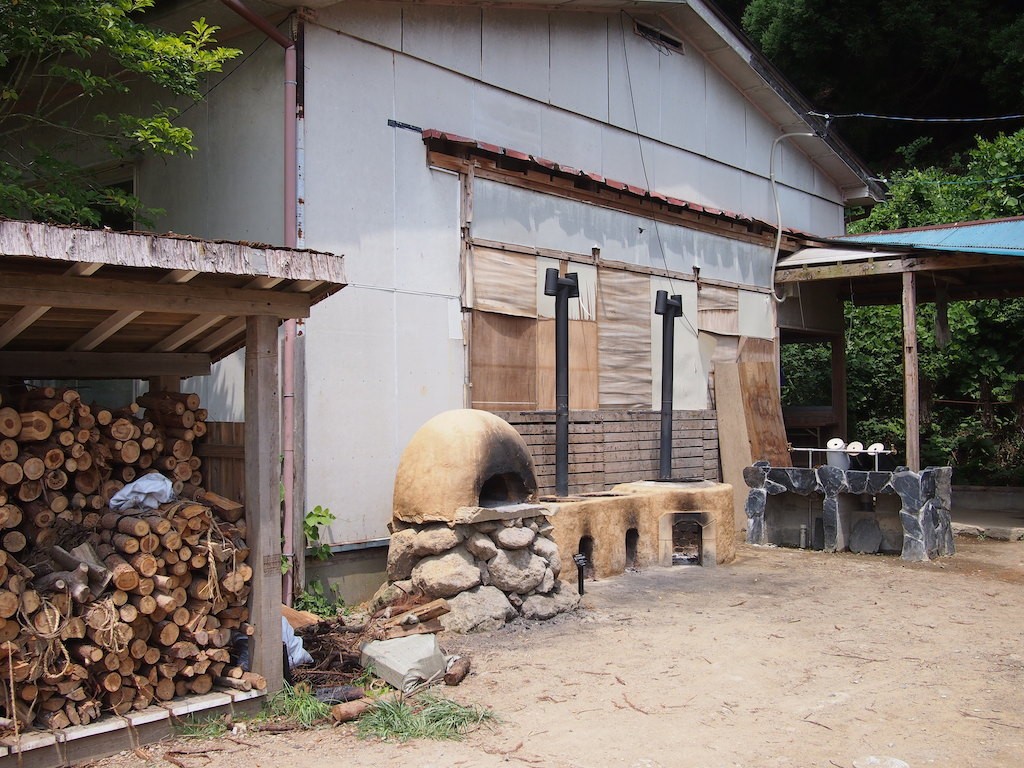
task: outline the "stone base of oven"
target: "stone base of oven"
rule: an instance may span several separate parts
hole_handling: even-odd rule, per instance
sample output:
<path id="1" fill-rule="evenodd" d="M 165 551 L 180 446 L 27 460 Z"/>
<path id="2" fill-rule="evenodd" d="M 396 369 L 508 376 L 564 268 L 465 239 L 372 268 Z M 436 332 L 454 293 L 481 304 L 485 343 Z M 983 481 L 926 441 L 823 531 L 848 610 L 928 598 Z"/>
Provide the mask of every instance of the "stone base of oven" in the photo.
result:
<path id="1" fill-rule="evenodd" d="M 579 596 L 572 586 L 559 581 L 562 563 L 558 548 L 551 536 L 553 528 L 547 507 L 535 504 L 511 504 L 498 507 L 460 507 L 451 523 L 408 523 L 394 518 L 388 557 L 388 580 L 432 598 L 447 598 L 451 612 L 440 619 L 447 630 L 462 632 L 493 629 L 518 616 L 531 619 L 545 620 L 578 606 Z"/>
<path id="2" fill-rule="evenodd" d="M 701 542 L 698 562 L 705 566 L 731 562 L 735 557 L 735 535 L 732 486 L 708 481 L 692 482 L 661 482 L 649 481 L 616 485 L 608 492 L 582 495 L 542 502 L 554 512 L 554 539 L 566 562 L 560 578 L 574 583 L 578 577 L 572 555 L 580 552 L 581 545 L 589 549 L 588 577 L 602 578 L 623 573 L 629 567 L 639 568 L 652 565 L 672 565 L 673 545 L 672 531 L 674 523 L 681 517 L 691 519 L 699 526 Z"/>

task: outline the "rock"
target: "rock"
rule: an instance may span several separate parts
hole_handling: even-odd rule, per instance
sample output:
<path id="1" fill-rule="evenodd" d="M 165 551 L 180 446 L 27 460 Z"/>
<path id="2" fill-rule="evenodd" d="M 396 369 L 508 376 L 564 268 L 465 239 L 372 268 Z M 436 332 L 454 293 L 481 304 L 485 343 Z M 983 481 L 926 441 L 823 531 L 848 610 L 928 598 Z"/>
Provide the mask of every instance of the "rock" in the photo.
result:
<path id="1" fill-rule="evenodd" d="M 475 561 L 464 547 L 459 546 L 443 554 L 424 558 L 417 563 L 412 572 L 412 580 L 415 587 L 431 597 L 450 597 L 480 584 L 480 571 Z"/>
<path id="2" fill-rule="evenodd" d="M 840 468 L 827 465 L 823 465 L 817 469 L 817 476 L 822 492 L 827 496 L 835 496 L 840 493 L 848 490 L 846 478 L 846 471 Z"/>
<path id="3" fill-rule="evenodd" d="M 872 518 L 865 518 L 858 521 L 854 526 L 850 537 L 849 548 L 852 552 L 864 554 L 874 554 L 879 551 L 882 541 L 882 531 L 877 521 Z"/>
<path id="4" fill-rule="evenodd" d="M 494 557 L 498 552 L 498 548 L 490 537 L 483 533 L 477 531 L 468 536 L 464 542 L 464 547 L 478 559 L 487 561 Z"/>
<path id="5" fill-rule="evenodd" d="M 555 528 L 546 518 L 542 518 L 540 523 L 538 525 L 537 532 L 539 536 L 549 537 Z"/>
<path id="6" fill-rule="evenodd" d="M 544 594 L 548 594 L 554 589 L 556 582 L 556 578 L 550 567 L 545 570 L 544 576 L 540 584 L 536 589 L 537 593 Z"/>
<path id="7" fill-rule="evenodd" d="M 528 549 L 519 549 L 515 550 L 500 550 L 489 564 L 491 584 L 505 592 L 525 594 L 536 588 L 541 582 L 548 566 L 542 558 L 534 554 Z"/>
<path id="8" fill-rule="evenodd" d="M 414 544 L 417 534 L 414 529 L 402 529 L 391 535 L 388 553 L 387 570 L 387 576 L 390 581 L 399 581 L 409 578 L 417 559 L 414 549 Z"/>
<path id="9" fill-rule="evenodd" d="M 410 594 L 415 590 L 411 580 L 407 579 L 394 582 L 388 582 L 382 585 L 375 593 L 371 599 L 371 610 L 375 611 L 386 605 L 389 605 L 397 600 Z"/>
<path id="10" fill-rule="evenodd" d="M 853 760 L 853 768 L 910 768 L 908 763 L 900 759 L 892 757 L 872 756 L 864 756 Z"/>
<path id="11" fill-rule="evenodd" d="M 777 495 L 785 492 L 788 490 L 785 485 L 776 482 L 771 480 L 765 480 L 764 485 L 764 490 L 770 495 Z"/>
<path id="12" fill-rule="evenodd" d="M 521 607 L 523 602 L 523 597 L 515 593 L 511 593 L 505 596 L 511 605 L 518 611 Z"/>
<path id="13" fill-rule="evenodd" d="M 448 631 L 465 633 L 498 629 L 507 621 L 515 617 L 517 612 L 508 599 L 500 590 L 492 586 L 481 586 L 461 593 L 448 600 L 450 611 L 440 618 L 442 626 Z"/>
<path id="14" fill-rule="evenodd" d="M 767 479 L 780 484 L 796 493 L 804 495 L 817 491 L 818 479 L 815 469 L 787 467 L 778 467 L 770 469 L 767 473 Z"/>
<path id="15" fill-rule="evenodd" d="M 528 527 L 506 528 L 498 532 L 496 537 L 498 546 L 507 550 L 513 550 L 522 549 L 528 547 L 536 537 L 536 533 Z"/>
<path id="16" fill-rule="evenodd" d="M 539 530 L 539 525 L 535 519 L 531 519 L 527 526 L 536 534 Z"/>
<path id="17" fill-rule="evenodd" d="M 759 488 L 763 485 L 767 475 L 767 471 L 765 467 L 755 465 L 743 468 L 742 474 L 744 481 L 749 488 Z"/>
<path id="18" fill-rule="evenodd" d="M 415 555 L 426 556 L 440 554 L 453 548 L 460 543 L 460 538 L 456 531 L 446 525 L 443 524 L 424 528 L 416 536 L 413 544 Z"/>
<path id="19" fill-rule="evenodd" d="M 546 594 L 535 594 L 526 598 L 523 602 L 521 613 L 524 618 L 538 620 L 547 620 L 561 613 L 574 610 L 579 606 L 580 596 L 574 589 L 563 585 L 563 589 Z"/>
<path id="20" fill-rule="evenodd" d="M 362 646 L 359 664 L 365 669 L 372 665 L 376 675 L 400 691 L 408 692 L 417 685 L 436 676 L 443 675 L 446 665 L 445 657 L 441 654 L 435 634 L 418 634 L 389 640 L 374 640 Z"/>
<path id="21" fill-rule="evenodd" d="M 492 533 L 502 527 L 498 521 L 481 521 L 473 524 L 473 527 L 478 531 L 485 534 Z"/>
<path id="22" fill-rule="evenodd" d="M 559 549 L 556 543 L 545 535 L 538 535 L 531 545 L 533 552 L 545 560 L 556 579 L 561 572 L 562 566 Z"/>
<path id="23" fill-rule="evenodd" d="M 486 586 L 490 585 L 490 577 L 488 565 L 485 561 L 478 561 L 477 565 L 480 573 L 480 581 L 481 585 Z"/>

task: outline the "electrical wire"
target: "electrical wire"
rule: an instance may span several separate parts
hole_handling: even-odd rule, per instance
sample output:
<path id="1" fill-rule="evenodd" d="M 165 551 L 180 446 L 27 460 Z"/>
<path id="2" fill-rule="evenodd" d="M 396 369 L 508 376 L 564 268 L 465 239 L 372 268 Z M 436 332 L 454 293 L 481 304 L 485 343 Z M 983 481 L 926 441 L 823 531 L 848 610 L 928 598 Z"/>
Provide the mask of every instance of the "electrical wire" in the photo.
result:
<path id="1" fill-rule="evenodd" d="M 772 261 L 771 295 L 776 303 L 782 303 L 786 297 L 779 297 L 775 288 L 775 278 L 781 246 L 782 232 L 782 226 L 781 209 L 776 177 L 774 168 L 776 149 L 780 141 L 793 137 L 815 137 L 816 133 L 808 132 L 791 132 L 780 135 L 774 139 L 770 150 L 769 177 L 776 214 L 776 235 Z"/>
<path id="2" fill-rule="evenodd" d="M 853 118 L 884 120 L 900 122 L 927 123 L 975 123 L 1024 120 L 1024 114 L 1018 114 L 984 117 L 952 118 L 944 117 L 917 117 L 885 115 L 859 112 L 855 113 L 836 114 L 808 111 L 805 115 L 821 118 L 827 121 L 838 119 L 855 119 Z"/>

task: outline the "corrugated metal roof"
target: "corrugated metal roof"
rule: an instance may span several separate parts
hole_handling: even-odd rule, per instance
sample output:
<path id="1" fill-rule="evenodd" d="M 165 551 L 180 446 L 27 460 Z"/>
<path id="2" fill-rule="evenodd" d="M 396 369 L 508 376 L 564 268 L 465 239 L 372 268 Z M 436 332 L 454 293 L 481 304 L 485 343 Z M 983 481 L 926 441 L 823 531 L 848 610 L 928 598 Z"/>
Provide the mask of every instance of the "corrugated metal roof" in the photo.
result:
<path id="1" fill-rule="evenodd" d="M 864 234 L 832 239 L 836 243 L 856 243 L 949 252 L 958 252 L 1013 256 L 1024 256 L 1024 217 L 959 223 Z"/>

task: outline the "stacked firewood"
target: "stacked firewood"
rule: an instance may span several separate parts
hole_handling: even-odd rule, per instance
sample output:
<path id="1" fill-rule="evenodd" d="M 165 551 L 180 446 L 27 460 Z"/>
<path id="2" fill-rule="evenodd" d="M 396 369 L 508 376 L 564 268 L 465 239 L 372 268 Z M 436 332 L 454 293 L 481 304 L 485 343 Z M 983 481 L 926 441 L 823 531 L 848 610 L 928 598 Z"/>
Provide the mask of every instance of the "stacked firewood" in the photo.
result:
<path id="1" fill-rule="evenodd" d="M 15 728 L 37 723 L 52 729 L 88 722 L 106 710 L 120 714 L 189 693 L 206 693 L 216 684 L 244 690 L 266 686 L 262 678 L 231 664 L 232 639 L 244 639 L 249 630 L 247 602 L 251 578 L 242 505 L 204 490 L 192 441 L 205 432 L 205 415 L 195 395 L 160 393 L 145 396 L 129 408 L 113 411 L 83 404 L 75 391 L 43 388 L 28 392 L 17 405 L 0 408 L 0 621 L 0 709 Z M 109 499 L 128 482 L 155 470 L 169 479 L 181 498 L 154 509 L 109 509 Z"/>

